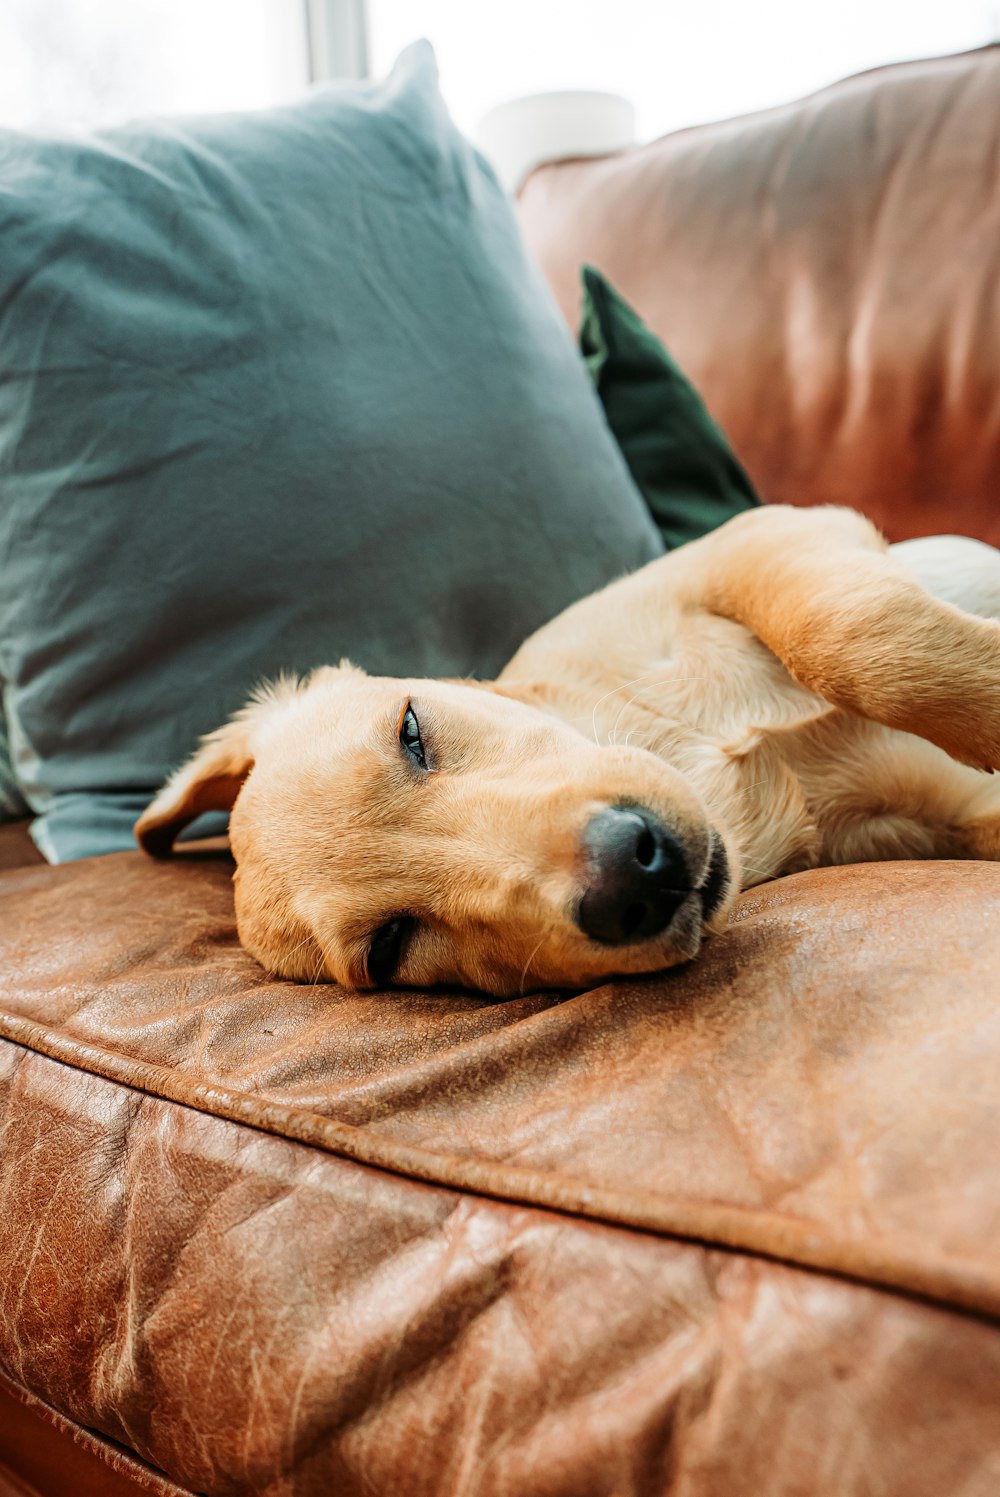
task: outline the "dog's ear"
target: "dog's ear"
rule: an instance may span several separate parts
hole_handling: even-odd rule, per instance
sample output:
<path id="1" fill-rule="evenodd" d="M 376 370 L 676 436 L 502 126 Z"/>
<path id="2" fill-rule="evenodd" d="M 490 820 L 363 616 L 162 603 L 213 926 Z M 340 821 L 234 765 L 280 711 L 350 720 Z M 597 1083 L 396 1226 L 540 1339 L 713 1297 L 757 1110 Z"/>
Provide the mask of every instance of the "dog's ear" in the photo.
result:
<path id="1" fill-rule="evenodd" d="M 342 658 L 337 665 L 320 666 L 312 670 L 301 684 L 301 689 L 308 691 L 318 687 L 333 686 L 352 680 L 357 681 L 366 678 L 367 672 L 360 667 L 356 666 L 347 658 Z"/>
<path id="2" fill-rule="evenodd" d="M 141 847 L 154 857 L 169 857 L 180 830 L 207 811 L 230 811 L 254 763 L 257 743 L 273 717 L 303 689 L 295 677 L 284 677 L 258 690 L 248 704 L 227 723 L 205 737 L 195 755 L 172 776 L 135 824 L 134 832 Z"/>

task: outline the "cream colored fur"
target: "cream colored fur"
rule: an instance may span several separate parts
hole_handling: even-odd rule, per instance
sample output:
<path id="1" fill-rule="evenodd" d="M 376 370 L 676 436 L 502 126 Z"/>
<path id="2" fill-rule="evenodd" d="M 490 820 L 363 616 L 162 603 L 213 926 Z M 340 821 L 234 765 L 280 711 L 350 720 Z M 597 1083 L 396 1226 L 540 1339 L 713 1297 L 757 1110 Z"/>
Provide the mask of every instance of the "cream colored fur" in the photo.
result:
<path id="1" fill-rule="evenodd" d="M 756 510 L 575 605 L 529 639 L 493 684 L 374 679 L 344 664 L 276 685 L 210 738 L 145 811 L 136 832 L 148 851 L 167 853 L 179 829 L 206 808 L 231 807 L 239 928 L 246 947 L 268 968 L 286 976 L 368 986 L 366 963 L 372 932 L 399 913 L 415 922 L 395 980 L 406 984 L 463 983 L 497 993 L 593 982 L 613 973 L 654 971 L 694 956 L 704 932 L 695 895 L 664 934 L 631 946 L 604 947 L 586 937 L 572 919 L 585 871 L 580 841 L 591 817 L 610 804 L 646 805 L 681 840 L 696 881 L 706 879 L 713 835 L 723 840 L 732 876 L 726 899 L 705 928 L 720 930 L 737 888 L 822 864 L 911 857 L 1000 858 L 1000 784 L 987 773 L 1000 764 L 1000 623 L 972 613 L 1000 615 L 1000 553 L 956 537 L 889 548 L 868 521 L 848 510 L 771 507 Z M 431 750 L 432 774 L 415 776 L 400 751 L 397 724 L 411 700 Z"/>

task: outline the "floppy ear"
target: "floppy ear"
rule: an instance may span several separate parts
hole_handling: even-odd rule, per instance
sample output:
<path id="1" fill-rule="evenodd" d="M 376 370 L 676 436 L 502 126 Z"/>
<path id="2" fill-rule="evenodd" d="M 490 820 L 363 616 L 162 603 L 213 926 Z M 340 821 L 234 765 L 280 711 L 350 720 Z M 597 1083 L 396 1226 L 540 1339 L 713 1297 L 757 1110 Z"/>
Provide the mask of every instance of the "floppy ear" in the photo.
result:
<path id="1" fill-rule="evenodd" d="M 295 677 L 283 677 L 274 683 L 261 688 L 246 706 L 225 725 L 206 736 L 194 756 L 172 776 L 135 824 L 135 835 L 141 847 L 154 857 L 167 857 L 171 854 L 176 837 L 183 828 L 206 811 L 230 811 L 254 763 L 255 745 L 264 724 L 302 688 Z"/>

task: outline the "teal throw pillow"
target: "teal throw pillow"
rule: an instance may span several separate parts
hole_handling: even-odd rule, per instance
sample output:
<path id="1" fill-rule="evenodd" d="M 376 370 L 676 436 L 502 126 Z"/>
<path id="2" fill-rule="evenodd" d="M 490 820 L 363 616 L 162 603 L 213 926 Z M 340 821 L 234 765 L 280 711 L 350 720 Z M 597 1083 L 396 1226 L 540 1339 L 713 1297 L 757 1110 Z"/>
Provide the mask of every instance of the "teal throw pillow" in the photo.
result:
<path id="1" fill-rule="evenodd" d="M 370 670 L 405 675 L 491 675 L 530 632 L 575 599 L 662 552 L 662 544 L 606 426 L 590 381 L 492 172 L 454 128 L 440 99 L 432 50 L 417 43 L 385 82 L 322 87 L 294 106 L 256 113 L 136 124 L 82 139 L 0 133 L 0 666 L 18 788 L 34 812 L 36 842 L 55 861 L 133 846 L 131 823 L 167 774 L 265 678 L 349 657 Z"/>

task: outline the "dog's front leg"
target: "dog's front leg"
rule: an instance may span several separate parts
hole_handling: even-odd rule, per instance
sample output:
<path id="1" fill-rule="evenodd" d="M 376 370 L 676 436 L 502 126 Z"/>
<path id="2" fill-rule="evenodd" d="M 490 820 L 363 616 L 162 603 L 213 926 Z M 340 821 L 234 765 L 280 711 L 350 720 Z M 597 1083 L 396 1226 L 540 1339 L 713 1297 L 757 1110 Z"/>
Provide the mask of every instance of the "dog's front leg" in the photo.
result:
<path id="1" fill-rule="evenodd" d="M 977 618 L 931 596 L 886 550 L 885 541 L 865 518 L 845 509 L 768 506 L 737 518 L 676 555 L 684 605 L 733 619 L 749 629 L 776 655 L 799 683 L 835 706 L 932 741 L 961 762 L 989 771 L 1000 765 L 1000 624 Z"/>

